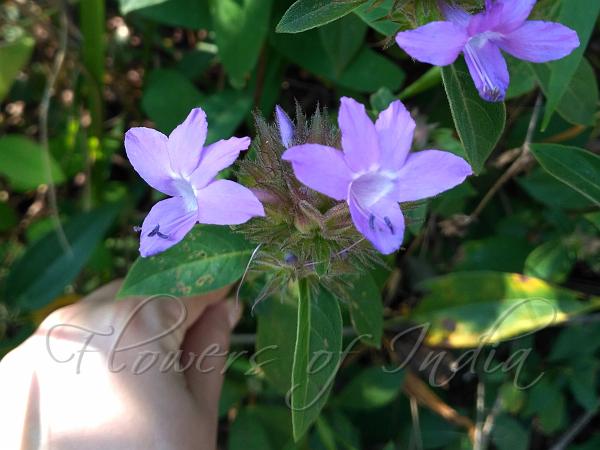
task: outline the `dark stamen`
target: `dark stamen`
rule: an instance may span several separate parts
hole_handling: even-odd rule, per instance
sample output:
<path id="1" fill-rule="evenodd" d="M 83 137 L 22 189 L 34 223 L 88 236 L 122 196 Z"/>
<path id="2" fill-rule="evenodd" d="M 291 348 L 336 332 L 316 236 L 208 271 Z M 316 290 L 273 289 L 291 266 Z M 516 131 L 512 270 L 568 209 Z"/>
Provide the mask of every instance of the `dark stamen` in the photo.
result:
<path id="1" fill-rule="evenodd" d="M 391 234 L 394 235 L 395 233 L 394 227 L 389 217 L 385 216 L 387 217 L 384 217 L 384 220 L 386 224 L 390 230 Z"/>
<path id="2" fill-rule="evenodd" d="M 164 234 L 159 231 L 159 225 L 155 225 L 157 226 L 146 236 L 150 237 L 157 236 L 160 238 L 164 239 L 168 239 L 169 237 L 168 235 Z"/>
<path id="3" fill-rule="evenodd" d="M 369 218 L 369 226 L 372 231 L 375 231 L 375 217 L 372 213 Z"/>

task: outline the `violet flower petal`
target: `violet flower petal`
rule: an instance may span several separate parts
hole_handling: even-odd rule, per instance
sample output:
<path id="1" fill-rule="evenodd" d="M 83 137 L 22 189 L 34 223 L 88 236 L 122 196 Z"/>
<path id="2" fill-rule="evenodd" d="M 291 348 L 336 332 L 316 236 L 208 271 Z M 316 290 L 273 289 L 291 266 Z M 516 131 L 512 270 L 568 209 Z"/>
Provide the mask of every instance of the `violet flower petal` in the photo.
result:
<path id="1" fill-rule="evenodd" d="M 472 172 L 470 165 L 461 158 L 451 153 L 437 150 L 425 150 L 408 155 L 406 163 L 398 173 L 398 178 L 396 186 L 396 200 L 402 202 L 415 201 L 434 196 L 454 187 L 463 182 Z"/>
<path id="2" fill-rule="evenodd" d="M 405 224 L 403 215 L 399 205 L 395 200 L 386 198 L 383 199 L 368 208 L 363 207 L 356 199 L 351 196 L 349 202 L 349 207 L 352 219 L 358 231 L 370 241 L 377 250 L 384 254 L 390 254 L 399 249 L 403 240 Z"/>
<path id="3" fill-rule="evenodd" d="M 537 0 L 497 0 L 496 3 L 502 6 L 500 24 L 497 30 L 503 33 L 507 33 L 521 26 L 526 21 L 534 7 Z"/>
<path id="4" fill-rule="evenodd" d="M 577 33 L 573 30 L 559 23 L 539 21 L 527 21 L 523 25 L 502 38 L 498 40 L 498 45 L 501 49 L 514 56 L 520 59 L 529 61 L 539 63 L 560 59 L 571 53 L 575 48 L 579 47 L 580 43 Z"/>
<path id="5" fill-rule="evenodd" d="M 429 63 L 435 65 L 443 66 L 451 64 L 456 60 L 463 48 L 468 38 L 466 31 L 453 23 L 448 21 L 440 21 L 429 23 L 416 29 L 400 32 L 396 35 L 396 41 L 399 46 L 413 58 L 421 62 Z"/>
<path id="6" fill-rule="evenodd" d="M 276 120 L 280 134 L 282 145 L 287 149 L 292 145 L 293 141 L 294 130 L 294 126 L 290 118 L 280 106 L 276 105 L 275 109 L 276 115 Z"/>
<path id="7" fill-rule="evenodd" d="M 146 217 L 142 225 L 140 240 L 140 253 L 142 257 L 147 257 L 161 252 L 171 247 L 181 241 L 192 228 L 197 220 L 197 211 L 188 209 L 184 200 L 180 197 L 173 197 L 161 201 L 155 204 Z"/>
<path id="8" fill-rule="evenodd" d="M 463 28 L 467 27 L 471 18 L 470 14 L 460 7 L 456 5 L 447 3 L 446 1 L 440 1 L 439 4 L 441 10 L 445 18 L 459 27 Z"/>
<path id="9" fill-rule="evenodd" d="M 464 55 L 470 74 L 481 97 L 490 102 L 502 101 L 504 97 L 509 84 L 509 74 L 506 62 L 499 49 L 495 44 L 484 38 L 473 38 L 464 46 Z"/>
<path id="10" fill-rule="evenodd" d="M 416 125 L 409 112 L 399 99 L 389 104 L 388 108 L 381 112 L 375 123 L 375 127 L 377 131 L 381 156 L 380 159 L 380 166 L 394 170 L 399 169 L 404 163 L 412 144 Z"/>
<path id="11" fill-rule="evenodd" d="M 232 165 L 238 157 L 241 151 L 246 150 L 249 146 L 251 142 L 249 137 L 238 138 L 234 137 L 224 140 L 220 140 L 204 148 L 198 166 L 191 175 L 190 180 L 193 186 L 198 189 L 202 188 L 212 181 L 217 174 L 222 170 Z"/>
<path id="12" fill-rule="evenodd" d="M 496 2 L 486 7 L 485 10 L 477 14 L 471 16 L 467 30 L 468 34 L 472 37 L 478 34 L 494 31 L 499 31 L 504 19 L 503 10 L 504 6 L 501 4 Z"/>
<path id="13" fill-rule="evenodd" d="M 326 146 L 318 144 L 305 144 L 292 147 L 282 155 L 282 159 L 291 162 L 296 178 L 301 182 L 312 189 L 337 200 L 345 200 L 347 197 L 348 187 L 352 179 L 352 175 L 347 165 L 342 152 L 336 149 Z"/>
<path id="14" fill-rule="evenodd" d="M 231 180 L 216 180 L 197 192 L 198 210 L 198 221 L 204 224 L 227 225 L 235 225 L 245 223 L 254 216 L 265 216 L 264 207 L 251 190 Z"/>
<path id="15" fill-rule="evenodd" d="M 174 175 L 171 169 L 168 151 L 168 138 L 160 132 L 149 128 L 139 127 L 131 128 L 125 135 L 125 147 L 127 156 L 134 169 L 150 186 L 159 191 L 168 195 L 177 195 L 177 189 L 172 183 L 172 176 Z"/>
<path id="16" fill-rule="evenodd" d="M 349 167 L 355 172 L 368 169 L 379 161 L 379 145 L 377 132 L 373 123 L 367 114 L 364 106 L 353 99 L 348 97 L 342 97 L 338 118 L 338 122 L 342 135 L 342 147 L 346 161 Z"/>
<path id="17" fill-rule="evenodd" d="M 201 108 L 195 108 L 190 112 L 185 121 L 176 127 L 169 136 L 169 153 L 173 170 L 184 177 L 189 176 L 196 168 L 200 160 L 201 154 L 207 135 L 207 126 L 206 115 Z"/>

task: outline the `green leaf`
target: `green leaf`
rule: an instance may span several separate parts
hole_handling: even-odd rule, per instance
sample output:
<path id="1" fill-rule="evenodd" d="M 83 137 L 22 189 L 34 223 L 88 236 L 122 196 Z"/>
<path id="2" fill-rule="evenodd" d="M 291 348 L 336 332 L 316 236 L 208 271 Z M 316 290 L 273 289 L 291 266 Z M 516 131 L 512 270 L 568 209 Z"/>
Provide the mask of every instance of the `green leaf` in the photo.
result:
<path id="1" fill-rule="evenodd" d="M 526 176 L 517 178 L 517 182 L 527 193 L 530 196 L 541 203 L 552 208 L 558 208 L 567 210 L 574 209 L 583 209 L 593 207 L 593 203 L 587 198 L 572 189 L 546 172 L 546 171 L 539 167 L 534 169 Z"/>
<path id="2" fill-rule="evenodd" d="M 0 45 L 0 61 L 3 61 L 0 65 L 0 102 L 2 102 L 12 86 L 14 80 L 21 70 L 29 60 L 34 47 L 35 41 L 29 36 L 25 36 L 12 42 L 4 43 Z"/>
<path id="3" fill-rule="evenodd" d="M 392 91 L 397 90 L 401 85 L 405 77 L 404 72 L 393 63 L 383 56 L 367 47 L 363 46 L 343 72 L 338 76 L 334 67 L 331 63 L 317 31 L 310 31 L 296 36 L 282 35 L 276 35 L 272 37 L 271 43 L 283 56 L 316 75 L 321 76 L 344 87 L 360 92 L 374 92 L 384 86 Z"/>
<path id="4" fill-rule="evenodd" d="M 192 108 L 200 106 L 207 113 L 208 128 L 207 145 L 219 139 L 230 137 L 249 111 L 252 103 L 251 97 L 246 93 L 242 93 L 232 90 L 224 90 L 205 97 L 187 78 L 178 71 L 165 69 L 160 69 L 151 73 L 142 100 L 142 107 L 148 116 L 155 122 L 158 129 L 165 133 L 169 133 L 186 118 Z M 170 95 L 165 95 L 166 91 Z"/>
<path id="5" fill-rule="evenodd" d="M 515 98 L 525 94 L 533 90 L 536 86 L 536 77 L 532 72 L 532 67 L 540 67 L 544 64 L 539 64 L 531 65 L 524 61 L 514 58 L 509 55 L 505 55 L 508 64 L 510 75 L 510 84 L 505 95 L 507 100 Z"/>
<path id="6" fill-rule="evenodd" d="M 564 244 L 561 239 L 555 239 L 544 243 L 533 250 L 526 259 L 524 273 L 527 275 L 536 277 L 556 283 L 561 283 L 565 281 L 576 260 L 576 256 Z"/>
<path id="7" fill-rule="evenodd" d="M 290 390 L 293 360 L 295 333 L 297 318 L 297 305 L 288 303 L 285 299 L 281 301 L 271 301 L 263 302 L 256 307 L 257 317 L 257 338 L 256 345 L 257 359 L 267 379 L 280 393 L 285 394 Z"/>
<path id="8" fill-rule="evenodd" d="M 337 76 L 341 75 L 344 70 L 356 55 L 362 45 L 367 29 L 367 27 L 360 19 L 353 15 L 348 15 L 342 18 L 322 27 L 318 29 L 322 44 L 334 69 Z"/>
<path id="9" fill-rule="evenodd" d="M 351 409 L 358 410 L 380 408 L 390 403 L 396 398 L 400 391 L 404 380 L 405 372 L 401 370 L 386 371 L 383 367 L 377 366 L 365 369 L 351 379 L 351 381 L 344 388 L 336 399 L 340 406 Z"/>
<path id="10" fill-rule="evenodd" d="M 385 0 L 381 2 L 376 2 L 377 6 L 375 6 L 370 2 L 365 3 L 356 8 L 353 12 L 372 28 L 378 32 L 386 36 L 391 36 L 396 34 L 400 27 L 400 25 L 388 19 L 389 13 L 393 7 L 394 0 Z"/>
<path id="11" fill-rule="evenodd" d="M 129 271 L 119 292 L 118 297 L 153 295 L 164 294 L 182 296 L 191 296 L 204 294 L 226 286 L 241 278 L 252 252 L 251 246 L 239 235 L 225 227 L 215 226 L 196 226 L 181 242 L 163 253 L 147 258 L 138 258 Z"/>
<path id="12" fill-rule="evenodd" d="M 272 448 L 268 438 L 269 434 L 267 430 L 263 426 L 260 420 L 252 412 L 252 408 L 242 409 L 231 426 L 229 433 L 228 450 L 268 450 Z"/>
<path id="13" fill-rule="evenodd" d="M 376 348 L 380 348 L 383 331 L 383 305 L 379 289 L 372 276 L 367 272 L 358 277 L 353 277 L 352 288 L 352 295 L 348 304 L 352 325 L 358 336 L 361 336 L 361 341 Z"/>
<path id="14" fill-rule="evenodd" d="M 232 85 L 239 88 L 244 86 L 249 75 L 256 65 L 263 43 L 268 31 L 272 0 L 244 0 L 240 1 L 232 0 L 210 0 L 210 10 L 216 35 L 216 42 L 222 63 L 230 78 Z"/>
<path id="15" fill-rule="evenodd" d="M 12 188 L 17 191 L 26 191 L 34 189 L 41 184 L 48 183 L 46 163 L 44 156 L 44 149 L 37 143 L 23 136 L 17 135 L 6 135 L 0 139 L 0 175 L 4 175 L 10 183 Z M 64 174 L 55 160 L 51 158 L 49 167 L 52 178 L 53 184 L 59 184 L 65 181 Z"/>
<path id="16" fill-rule="evenodd" d="M 335 434 L 336 440 L 340 445 L 343 450 L 357 450 L 361 448 L 360 441 L 360 434 L 358 430 L 350 420 L 344 415 L 338 411 L 333 411 L 330 416 L 330 422 Z"/>
<path id="17" fill-rule="evenodd" d="M 151 6 L 168 2 L 168 0 L 119 0 L 120 10 L 122 14 L 126 14 L 133 11 Z"/>
<path id="18" fill-rule="evenodd" d="M 454 122 L 460 138 L 464 146 L 468 160 L 476 173 L 480 173 L 485 163 L 498 141 L 503 131 L 506 118 L 505 107 L 503 103 L 488 102 L 480 98 L 464 62 L 460 60 L 453 64 L 442 68 L 442 76 Z"/>
<path id="19" fill-rule="evenodd" d="M 298 313 L 296 340 L 292 373 L 292 383 L 291 400 L 293 435 L 296 442 L 303 436 L 311 425 L 317 418 L 328 397 L 333 381 L 341 360 L 342 340 L 342 319 L 338 301 L 321 289 L 317 296 L 312 296 L 307 280 L 299 280 Z"/>
<path id="20" fill-rule="evenodd" d="M 556 108 L 557 112 L 567 121 L 574 124 L 591 125 L 594 123 L 594 117 L 599 96 L 598 85 L 594 71 L 590 63 L 584 58 L 582 58 L 576 71 L 564 92 Z M 530 67 L 535 74 L 546 97 L 549 96 L 550 88 L 549 84 L 551 77 L 551 63 L 544 64 L 531 64 Z"/>
<path id="21" fill-rule="evenodd" d="M 193 29 L 210 29 L 212 25 L 209 11 L 208 0 L 162 0 L 162 2 L 136 10 L 136 13 L 155 22 L 172 26 Z M 151 1 L 155 4 L 155 0 Z"/>
<path id="22" fill-rule="evenodd" d="M 269 439 L 273 447 L 277 449 L 297 449 L 291 445 L 292 437 L 291 417 L 290 410 L 287 406 L 281 405 L 270 404 L 263 402 L 252 408 L 252 412 L 256 417 L 260 419 L 263 425 L 269 431 Z"/>
<path id="23" fill-rule="evenodd" d="M 71 251 L 64 250 L 55 232 L 51 231 L 30 247 L 9 272 L 6 282 L 5 297 L 7 304 L 27 310 L 31 310 L 43 307 L 49 303 L 62 292 L 66 285 L 76 277 L 108 230 L 114 219 L 119 208 L 117 205 L 109 205 L 102 208 L 75 216 L 67 221 L 63 227 Z"/>
<path id="24" fill-rule="evenodd" d="M 429 345 L 456 348 L 466 348 L 497 343 L 544 327 L 557 325 L 575 316 L 600 307 L 600 297 L 587 297 L 573 291 L 554 286 L 542 280 L 519 274 L 483 271 L 459 272 L 427 280 L 418 286 L 427 293 L 411 315 L 411 320 L 428 325 L 426 341 Z"/>
<path id="25" fill-rule="evenodd" d="M 324 0 L 297 0 L 285 13 L 276 27 L 276 33 L 297 33 L 324 25 L 348 14 L 366 0 L 340 0 L 336 1 Z"/>
<path id="26" fill-rule="evenodd" d="M 558 20 L 561 23 L 577 31 L 580 42 L 580 46 L 565 58 L 550 63 L 550 79 L 548 83 L 548 87 L 547 102 L 544 117 L 542 123 L 542 131 L 549 125 L 551 118 L 580 64 L 581 59 L 586 48 L 600 10 L 600 3 L 596 0 L 563 0 L 560 14 Z"/>
<path id="27" fill-rule="evenodd" d="M 584 327 L 580 326 L 575 322 L 562 330 L 553 345 L 548 360 L 552 362 L 557 362 L 566 361 L 573 365 L 580 360 L 589 360 L 600 347 L 600 327 Z"/>
<path id="28" fill-rule="evenodd" d="M 397 98 L 388 88 L 383 87 L 378 89 L 375 93 L 371 94 L 370 98 L 370 102 L 372 110 L 377 114 L 381 113 L 383 111 Z"/>
<path id="29" fill-rule="evenodd" d="M 241 93 L 233 90 L 223 90 L 203 99 L 200 105 L 206 113 L 209 126 L 206 143 L 209 144 L 220 139 L 227 139 L 231 136 L 249 113 L 252 106 L 252 98 L 248 92 Z"/>
<path id="30" fill-rule="evenodd" d="M 526 395 L 523 390 L 515 386 L 513 382 L 507 382 L 500 387 L 498 395 L 501 400 L 502 408 L 506 411 L 515 414 L 519 412 L 522 408 L 526 400 Z"/>
<path id="31" fill-rule="evenodd" d="M 320 442 L 326 450 L 337 450 L 335 442 L 335 433 L 322 415 L 316 419 L 316 430 L 318 435 L 320 439 Z"/>
<path id="32" fill-rule="evenodd" d="M 600 364 L 598 360 L 589 357 L 588 359 L 576 361 L 574 367 L 568 369 L 567 374 L 569 388 L 578 404 L 589 411 L 595 410 L 598 406 L 598 396 L 597 389 L 598 371 Z"/>
<path id="33" fill-rule="evenodd" d="M 557 112 L 566 120 L 573 124 L 592 125 L 595 123 L 595 116 L 599 99 L 599 93 L 598 82 L 593 68 L 586 58 L 582 58 L 580 65 L 571 80 L 557 107 Z"/>
<path id="34" fill-rule="evenodd" d="M 535 157 L 543 168 L 553 176 L 589 199 L 597 205 L 600 205 L 600 157 L 588 151 L 576 147 L 566 146 L 555 144 L 531 144 L 531 150 Z"/>
<path id="35" fill-rule="evenodd" d="M 520 272 L 523 268 L 524 262 L 532 247 L 526 239 L 522 238 L 516 238 L 512 236 L 493 235 L 483 239 L 463 241 L 454 271 L 487 270 L 510 272 Z"/>
<path id="36" fill-rule="evenodd" d="M 537 416 L 540 425 L 543 431 L 547 434 L 551 434 L 562 428 L 566 421 L 566 406 L 565 398 L 558 383 L 554 382 L 545 377 L 533 386 L 529 392 L 527 409 L 524 414 Z"/>
<path id="37" fill-rule="evenodd" d="M 158 129 L 164 133 L 168 134 L 180 123 L 184 120 L 191 110 L 202 102 L 203 96 L 189 80 L 179 72 L 171 69 L 159 69 L 151 72 L 147 79 L 141 103 L 142 108 L 151 120 L 154 121 Z M 210 128 L 210 116 L 208 119 Z"/>
<path id="38" fill-rule="evenodd" d="M 498 450 L 527 450 L 529 447 L 529 431 L 519 422 L 510 416 L 502 413 L 497 419 L 494 428 L 492 429 L 491 438 Z"/>

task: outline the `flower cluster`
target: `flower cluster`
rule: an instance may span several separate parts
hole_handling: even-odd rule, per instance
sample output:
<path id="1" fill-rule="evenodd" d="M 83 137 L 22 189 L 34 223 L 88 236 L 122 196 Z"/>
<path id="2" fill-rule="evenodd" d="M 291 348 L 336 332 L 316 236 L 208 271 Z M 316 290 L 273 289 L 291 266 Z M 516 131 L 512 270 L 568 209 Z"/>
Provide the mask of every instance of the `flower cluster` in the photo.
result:
<path id="1" fill-rule="evenodd" d="M 400 101 L 394 101 L 372 122 L 363 105 L 345 96 L 341 101 L 337 129 L 319 109 L 309 121 L 298 107 L 294 123 L 279 106 L 275 110 L 276 124 L 269 124 L 257 116 L 257 134 L 252 151 L 242 163 L 239 177 L 249 188 L 232 181 L 216 178 L 217 174 L 234 163 L 242 150 L 250 148 L 251 138 L 232 138 L 204 146 L 208 127 L 205 112 L 197 107 L 168 137 L 149 128 L 131 128 L 124 137 L 127 155 L 135 169 L 149 185 L 170 197 L 157 203 L 148 214 L 141 227 L 140 253 L 143 257 L 154 255 L 180 242 L 196 223 L 227 225 L 238 225 L 257 218 L 241 230 L 252 240 L 267 249 L 271 266 L 289 268 L 297 275 L 314 272 L 320 275 L 344 273 L 356 261 L 365 264 L 383 254 L 393 253 L 401 247 L 404 238 L 405 220 L 403 212 L 414 202 L 434 196 L 463 182 L 472 173 L 470 165 L 454 154 L 438 150 L 426 150 L 410 153 L 416 123 Z M 522 59 L 539 62 L 562 58 L 579 45 L 577 34 L 561 24 L 527 20 L 536 0 L 486 0 L 484 12 L 472 15 L 453 5 L 440 4 L 448 21 L 431 22 L 417 29 L 397 33 L 397 44 L 416 59 L 436 65 L 450 65 L 462 52 L 480 95 L 489 102 L 503 100 L 510 78 L 501 50 Z"/>
<path id="2" fill-rule="evenodd" d="M 403 241 L 405 222 L 400 204 L 409 209 L 411 202 L 436 195 L 459 184 L 472 173 L 469 165 L 462 159 L 448 152 L 430 149 L 410 154 L 415 126 L 414 120 L 400 101 L 393 102 L 373 124 L 363 105 L 350 98 L 342 98 L 337 129 L 319 109 L 309 121 L 298 108 L 295 124 L 280 107 L 276 107 L 276 123 L 272 126 L 257 116 L 258 133 L 252 152 L 241 164 L 240 177 L 250 188 L 229 180 L 215 180 L 218 171 L 230 166 L 250 144 L 250 138 L 232 138 L 204 147 L 207 125 L 205 113 L 198 107 L 167 137 L 157 131 L 145 128 L 133 128 L 125 135 L 126 152 L 136 171 L 154 188 L 172 197 L 156 203 L 141 226 L 141 256 L 151 256 L 181 241 L 195 223 L 230 225 L 241 224 L 254 217 L 260 218 L 242 229 L 251 240 L 264 246 L 271 266 L 286 269 L 297 275 L 316 273 L 325 276 L 349 273 L 356 263 L 364 265 L 377 259 L 377 253 L 389 254 L 399 249 Z"/>

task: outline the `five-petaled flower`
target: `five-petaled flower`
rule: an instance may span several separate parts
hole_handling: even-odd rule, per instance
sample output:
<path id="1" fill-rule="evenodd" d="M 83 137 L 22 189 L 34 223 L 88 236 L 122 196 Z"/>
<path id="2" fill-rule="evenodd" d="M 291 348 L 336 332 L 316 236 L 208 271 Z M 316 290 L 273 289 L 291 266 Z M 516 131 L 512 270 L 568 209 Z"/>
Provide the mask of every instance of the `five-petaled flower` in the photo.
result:
<path id="1" fill-rule="evenodd" d="M 174 129 L 168 137 L 156 130 L 140 127 L 130 129 L 125 136 L 126 153 L 135 170 L 153 188 L 172 197 L 156 203 L 145 219 L 141 228 L 140 253 L 143 257 L 154 255 L 180 242 L 196 223 L 224 225 L 242 224 L 255 216 L 264 216 L 263 206 L 250 190 L 230 180 L 214 180 L 219 171 L 233 164 L 240 152 L 248 148 L 250 141 L 249 137 L 221 140 L 204 147 L 207 134 L 206 115 L 200 107 L 192 110 L 184 122 Z"/>
<path id="2" fill-rule="evenodd" d="M 340 201 L 344 200 L 348 203 L 352 219 L 356 227 L 381 253 L 388 254 L 398 249 L 402 243 L 405 225 L 399 202 L 411 202 L 436 195 L 461 183 L 472 173 L 471 167 L 462 159 L 450 153 L 437 150 L 426 150 L 409 154 L 415 127 L 415 123 L 401 101 L 394 101 L 378 118 L 374 125 L 366 112 L 364 106 L 352 99 L 344 97 L 341 101 L 338 121 L 342 136 L 341 143 L 343 151 L 319 144 L 304 144 L 291 147 L 283 155 L 283 159 L 291 162 L 295 175 L 302 183 L 316 191 Z"/>
<path id="3" fill-rule="evenodd" d="M 564 25 L 558 23 L 542 21 L 526 21 L 537 1 L 533 0 L 485 0 L 486 10 L 476 15 L 470 15 L 458 7 L 442 3 L 442 8 L 447 21 L 432 22 L 416 29 L 397 33 L 396 43 L 412 57 L 422 62 L 440 66 L 452 64 L 463 51 L 469 71 L 482 98 L 489 101 L 500 101 L 504 99 L 509 83 L 509 75 L 506 63 L 501 50 L 519 59 L 540 63 L 563 58 L 580 45 L 577 33 Z"/>

